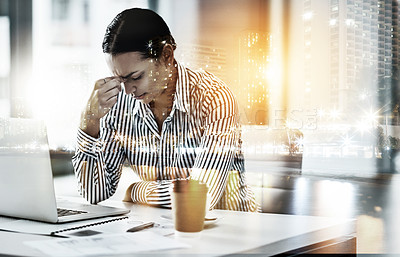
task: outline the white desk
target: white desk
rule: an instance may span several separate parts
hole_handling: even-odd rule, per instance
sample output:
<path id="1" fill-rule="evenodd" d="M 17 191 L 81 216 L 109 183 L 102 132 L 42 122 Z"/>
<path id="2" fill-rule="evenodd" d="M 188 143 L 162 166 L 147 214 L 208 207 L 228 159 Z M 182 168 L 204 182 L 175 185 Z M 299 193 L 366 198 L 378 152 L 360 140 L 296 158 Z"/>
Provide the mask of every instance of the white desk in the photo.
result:
<path id="1" fill-rule="evenodd" d="M 355 251 L 355 220 L 343 220 L 321 217 L 300 216 L 258 213 L 249 213 L 215 210 L 216 216 L 221 217 L 218 222 L 207 227 L 202 231 L 199 238 L 176 238 L 176 239 L 193 246 L 187 249 L 180 249 L 158 252 L 151 252 L 151 255 L 170 256 L 188 255 L 195 256 L 217 256 L 241 253 L 245 255 L 250 253 L 262 254 L 262 256 L 269 256 L 292 251 L 300 248 L 304 251 L 314 250 L 321 247 L 321 242 L 331 244 L 333 239 L 342 238 L 351 239 L 346 247 L 350 247 L 351 252 Z M 24 241 L 29 241 L 49 239 L 50 237 L 0 231 L 0 254 L 30 256 L 43 256 L 43 254 L 23 244 Z M 168 214 L 170 210 L 108 200 L 104 204 L 117 207 L 125 207 L 131 209 L 131 214 L 141 220 L 166 221 L 159 216 Z M 169 236 L 175 238 L 175 235 Z"/>

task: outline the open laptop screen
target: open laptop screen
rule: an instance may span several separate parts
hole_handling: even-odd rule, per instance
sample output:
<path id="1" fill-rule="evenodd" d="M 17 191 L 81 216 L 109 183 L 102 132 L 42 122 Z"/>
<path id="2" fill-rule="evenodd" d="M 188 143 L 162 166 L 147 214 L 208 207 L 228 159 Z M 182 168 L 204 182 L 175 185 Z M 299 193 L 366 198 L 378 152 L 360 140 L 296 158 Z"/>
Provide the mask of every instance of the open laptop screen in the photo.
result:
<path id="1" fill-rule="evenodd" d="M 8 119 L 0 118 L 0 215 L 4 215 L 32 219 L 43 219 L 57 220 L 57 216 L 56 205 L 51 167 L 47 137 L 46 128 L 43 122 L 37 120 L 12 118 Z"/>
<path id="2" fill-rule="evenodd" d="M 0 215 L 23 218 L 42 221 L 53 223 L 69 222 L 78 220 L 109 216 L 120 215 L 128 213 L 129 209 L 116 208 L 105 206 L 62 202 L 58 207 L 65 209 L 74 210 L 74 215 L 70 215 L 61 217 L 57 215 L 57 206 L 54 188 L 50 157 L 45 124 L 41 121 L 28 119 L 0 119 Z"/>

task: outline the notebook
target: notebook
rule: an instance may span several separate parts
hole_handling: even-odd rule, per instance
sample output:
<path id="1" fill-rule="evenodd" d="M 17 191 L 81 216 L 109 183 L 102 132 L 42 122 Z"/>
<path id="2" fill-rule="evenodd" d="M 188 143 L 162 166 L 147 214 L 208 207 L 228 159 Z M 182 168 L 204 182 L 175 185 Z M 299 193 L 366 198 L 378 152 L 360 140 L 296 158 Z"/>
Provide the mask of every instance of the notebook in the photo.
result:
<path id="1" fill-rule="evenodd" d="M 117 208 L 100 205 L 96 205 L 77 203 L 69 201 L 56 202 L 47 136 L 46 127 L 42 121 L 30 119 L 8 118 L 0 118 L 0 215 L 53 223 L 62 223 L 95 218 L 120 215 L 130 213 L 128 209 Z M 64 216 L 59 216 L 58 212 L 60 209 L 64 211 Z"/>

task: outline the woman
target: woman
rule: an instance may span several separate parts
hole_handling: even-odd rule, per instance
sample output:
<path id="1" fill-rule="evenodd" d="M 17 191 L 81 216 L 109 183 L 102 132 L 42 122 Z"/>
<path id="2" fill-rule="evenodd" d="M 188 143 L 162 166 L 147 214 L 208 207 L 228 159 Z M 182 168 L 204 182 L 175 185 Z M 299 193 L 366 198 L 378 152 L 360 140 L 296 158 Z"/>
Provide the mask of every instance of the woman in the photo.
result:
<path id="1" fill-rule="evenodd" d="M 166 23 L 159 15 L 150 10 L 134 8 L 123 11 L 117 15 L 107 28 L 103 43 L 103 51 L 113 76 L 100 79 L 96 82 L 86 108 L 83 112 L 78 133 L 77 147 L 73 162 L 82 195 L 93 204 L 106 199 L 115 193 L 121 175 L 122 165 L 126 160 L 142 181 L 134 183 L 127 189 L 125 200 L 157 206 L 170 206 L 171 202 L 169 191 L 173 181 L 181 179 L 194 179 L 206 183 L 209 189 L 210 209 L 214 208 L 245 211 L 259 211 L 258 206 L 251 191 L 245 181 L 243 156 L 241 152 L 238 110 L 236 99 L 225 84 L 210 73 L 193 71 L 180 65 L 174 58 L 175 42 Z"/>

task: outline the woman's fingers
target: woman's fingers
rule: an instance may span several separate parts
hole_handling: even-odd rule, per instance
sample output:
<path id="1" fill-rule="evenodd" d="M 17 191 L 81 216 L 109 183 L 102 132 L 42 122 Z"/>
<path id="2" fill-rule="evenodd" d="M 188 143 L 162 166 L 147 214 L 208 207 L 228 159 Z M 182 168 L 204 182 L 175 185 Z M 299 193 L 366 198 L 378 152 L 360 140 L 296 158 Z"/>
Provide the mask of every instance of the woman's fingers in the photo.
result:
<path id="1" fill-rule="evenodd" d="M 116 103 L 118 95 L 119 94 L 121 90 L 121 86 L 119 82 L 115 81 L 110 81 L 105 84 L 104 87 L 99 90 L 99 95 L 101 104 L 105 106 L 103 107 L 111 107 Z"/>
<path id="2" fill-rule="evenodd" d="M 90 105 L 95 107 L 96 111 L 92 109 L 92 113 L 96 113 L 97 118 L 101 118 L 108 113 L 112 106 L 116 103 L 118 95 L 121 90 L 121 84 L 116 77 L 108 77 L 107 78 L 103 78 L 96 81 L 95 86 L 90 101 Z"/>

